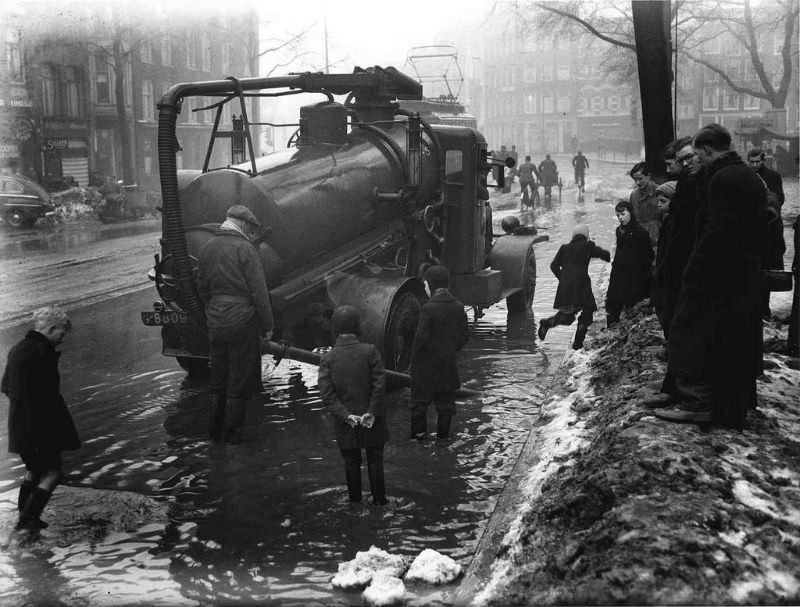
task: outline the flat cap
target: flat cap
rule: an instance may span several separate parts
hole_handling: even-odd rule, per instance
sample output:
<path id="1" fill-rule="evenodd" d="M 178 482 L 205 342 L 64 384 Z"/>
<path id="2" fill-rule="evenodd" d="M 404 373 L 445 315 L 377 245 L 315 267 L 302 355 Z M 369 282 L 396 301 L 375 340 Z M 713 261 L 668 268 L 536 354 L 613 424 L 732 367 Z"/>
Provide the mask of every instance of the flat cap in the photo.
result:
<path id="1" fill-rule="evenodd" d="M 260 223 L 250 209 L 243 205 L 234 205 L 229 207 L 226 213 L 226 217 L 242 220 L 257 227 L 261 227 Z"/>

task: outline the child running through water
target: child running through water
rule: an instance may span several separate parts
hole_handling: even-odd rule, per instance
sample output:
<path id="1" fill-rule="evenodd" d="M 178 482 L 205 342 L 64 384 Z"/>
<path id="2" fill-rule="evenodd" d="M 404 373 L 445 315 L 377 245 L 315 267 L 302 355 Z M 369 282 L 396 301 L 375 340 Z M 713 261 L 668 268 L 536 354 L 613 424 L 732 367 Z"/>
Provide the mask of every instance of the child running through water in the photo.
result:
<path id="1" fill-rule="evenodd" d="M 578 324 L 572 347 L 575 351 L 582 347 L 589 326 L 593 320 L 593 312 L 598 309 L 592 291 L 588 268 L 591 258 L 598 258 L 607 262 L 611 260 L 610 252 L 598 246 L 589 239 L 589 228 L 585 225 L 577 225 L 574 230 L 571 241 L 561 246 L 550 265 L 551 270 L 559 282 L 553 306 L 558 311 L 554 316 L 541 320 L 537 333 L 540 340 L 544 341 L 548 330 L 558 325 L 571 325 L 579 311 Z"/>
<path id="2" fill-rule="evenodd" d="M 340 306 L 333 312 L 332 323 L 336 341 L 332 350 L 323 356 L 319 366 L 318 385 L 322 400 L 335 419 L 335 431 L 337 442 L 345 463 L 346 479 L 350 502 L 360 502 L 362 498 L 361 480 L 362 448 L 366 451 L 368 474 L 373 503 L 377 505 L 386 505 L 383 459 L 384 446 L 388 439 L 384 400 L 385 388 L 385 372 L 380 353 L 375 345 L 359 342 L 360 322 L 358 310 L 351 306 Z"/>
<path id="3" fill-rule="evenodd" d="M 650 296 L 651 274 L 651 267 L 654 257 L 649 234 L 637 221 L 631 203 L 626 200 L 620 200 L 615 207 L 616 216 L 620 224 L 616 229 L 616 246 L 606 299 L 607 327 L 612 328 L 619 322 L 622 310 L 628 310 L 636 304 Z"/>

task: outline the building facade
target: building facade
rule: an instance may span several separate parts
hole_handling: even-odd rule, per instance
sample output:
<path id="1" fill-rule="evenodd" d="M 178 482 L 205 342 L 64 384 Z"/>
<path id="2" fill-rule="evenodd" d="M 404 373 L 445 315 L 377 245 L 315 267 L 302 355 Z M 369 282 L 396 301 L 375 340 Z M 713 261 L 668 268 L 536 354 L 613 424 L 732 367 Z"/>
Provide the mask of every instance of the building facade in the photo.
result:
<path id="1" fill-rule="evenodd" d="M 253 12 L 234 14 L 223 10 L 177 19 L 159 3 L 151 12 L 137 4 L 135 13 L 123 11 L 117 2 L 104 5 L 77 5 L 57 23 L 36 18 L 35 9 L 19 11 L 18 26 L 5 36 L 18 42 L 18 56 L 6 50 L 6 59 L 18 57 L 19 68 L 2 70 L 3 107 L 16 104 L 13 117 L 4 120 L 3 124 L 17 125 L 17 134 L 31 133 L 25 140 L 8 141 L 0 159 L 3 164 L 16 166 L 52 190 L 76 183 L 82 186 L 99 183 L 110 175 L 153 191 L 158 190 L 157 133 L 158 110 L 156 106 L 163 93 L 176 83 L 252 76 L 258 50 L 257 18 Z M 195 111 L 213 104 L 220 99 L 189 99 L 185 102 L 178 119 L 179 166 L 202 168 L 215 111 Z M 221 118 L 220 128 L 230 130 L 233 116 L 241 114 L 227 104 Z M 230 156 L 218 142 L 213 162 L 228 164 Z M 257 104 L 247 100 L 248 118 L 258 122 Z"/>

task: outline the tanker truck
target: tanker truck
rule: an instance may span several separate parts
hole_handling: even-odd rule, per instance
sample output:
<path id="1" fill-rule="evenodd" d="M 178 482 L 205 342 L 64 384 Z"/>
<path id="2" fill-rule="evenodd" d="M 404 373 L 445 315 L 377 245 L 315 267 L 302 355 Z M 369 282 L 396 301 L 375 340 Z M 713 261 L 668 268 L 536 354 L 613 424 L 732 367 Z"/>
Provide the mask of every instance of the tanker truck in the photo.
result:
<path id="1" fill-rule="evenodd" d="M 493 235 L 486 173 L 498 162 L 490 157 L 484 137 L 474 128 L 428 124 L 418 113 L 402 108 L 403 100 L 422 100 L 422 85 L 394 68 L 373 67 L 346 74 L 302 73 L 279 77 L 235 79 L 176 84 L 165 93 L 158 105 L 158 153 L 162 198 L 162 248 L 150 273 L 160 299 L 141 316 L 144 324 L 161 328 L 163 355 L 172 356 L 190 375 L 207 371 L 209 352 L 204 313 L 195 282 L 198 255 L 233 203 L 247 206 L 259 220 L 264 231 L 255 241 L 269 290 L 276 324 L 272 339 L 305 351 L 332 344 L 329 318 L 337 305 L 352 304 L 362 312 L 362 339 L 378 346 L 388 370 L 407 371 L 420 307 L 427 297 L 420 276 L 428 264 L 442 264 L 450 270 L 453 295 L 479 311 L 505 299 L 510 313 L 523 314 L 531 308 L 536 278 L 534 243 L 546 237 L 529 234 Z M 256 157 L 247 111 L 248 99 L 268 98 L 298 93 L 312 97 L 299 111 L 299 126 L 284 149 Z M 202 168 L 178 170 L 176 123 L 185 100 L 192 96 L 214 101 L 202 110 L 215 112 Z M 239 163 L 210 167 L 216 141 L 237 137 L 243 154 L 232 154 Z M 236 130 L 222 131 L 223 105 L 230 103 L 241 113 Z"/>

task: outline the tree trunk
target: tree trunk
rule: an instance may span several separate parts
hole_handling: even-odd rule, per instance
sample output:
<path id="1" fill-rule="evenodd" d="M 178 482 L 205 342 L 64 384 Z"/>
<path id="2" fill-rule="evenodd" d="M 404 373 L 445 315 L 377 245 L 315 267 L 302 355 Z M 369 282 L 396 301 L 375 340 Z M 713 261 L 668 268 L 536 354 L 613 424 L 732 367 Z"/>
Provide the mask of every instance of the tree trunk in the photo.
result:
<path id="1" fill-rule="evenodd" d="M 131 130 L 126 110 L 125 89 L 125 55 L 120 38 L 116 36 L 113 43 L 113 68 L 115 72 L 115 85 L 114 89 L 118 128 L 120 137 L 120 143 L 122 158 L 123 183 L 128 184 L 136 183 L 136 173 L 133 158 L 133 154 L 131 142 Z"/>
<path id="2" fill-rule="evenodd" d="M 671 86 L 672 78 L 669 26 L 670 22 L 670 0 L 632 0 L 632 7 L 640 90 L 646 161 L 653 175 L 664 177 L 666 169 L 662 154 L 664 147 L 674 139 Z"/>

